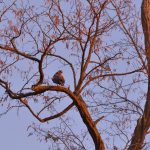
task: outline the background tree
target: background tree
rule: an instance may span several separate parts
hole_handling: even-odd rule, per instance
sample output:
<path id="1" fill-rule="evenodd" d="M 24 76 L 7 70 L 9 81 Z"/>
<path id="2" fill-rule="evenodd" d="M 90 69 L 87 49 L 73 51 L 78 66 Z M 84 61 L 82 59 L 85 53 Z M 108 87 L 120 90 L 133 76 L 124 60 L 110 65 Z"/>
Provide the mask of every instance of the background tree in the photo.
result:
<path id="1" fill-rule="evenodd" d="M 149 95 L 149 86 L 147 95 L 147 86 L 149 82 L 149 29 L 149 12 L 148 14 L 149 0 L 143 1 L 142 8 L 142 22 L 145 38 L 145 49 L 144 47 L 140 16 L 139 10 L 136 10 L 135 2 L 128 0 L 88 0 L 84 1 L 78 0 L 65 0 L 67 1 L 56 0 L 34 3 L 27 1 L 16 1 L 11 2 L 4 1 L 0 3 L 1 10 L 0 19 L 0 35 L 1 39 L 0 46 L 0 82 L 1 104 L 6 108 L 6 112 L 16 107 L 20 109 L 24 107 L 28 109 L 32 115 L 42 123 L 48 122 L 48 130 L 38 125 L 33 124 L 29 128 L 30 132 L 38 135 L 46 141 L 50 140 L 51 145 L 51 149 L 66 149 L 70 150 L 77 149 L 94 149 L 98 150 L 111 149 L 119 149 L 117 148 L 137 150 L 144 148 L 146 149 L 149 145 L 145 139 L 150 125 L 150 110 L 148 110 L 150 104 Z M 64 72 L 66 81 L 65 86 L 54 85 L 51 79 L 55 72 L 61 69 Z"/>
<path id="2" fill-rule="evenodd" d="M 131 143 L 129 147 L 129 150 L 133 149 L 141 149 L 145 146 L 143 145 L 146 134 L 149 134 L 150 122 L 150 103 L 150 69 L 150 60 L 149 56 L 150 48 L 150 15 L 149 11 L 150 7 L 150 1 L 148 0 L 143 0 L 141 8 L 141 16 L 143 31 L 144 33 L 145 49 L 147 64 L 145 67 L 145 69 L 147 72 L 148 84 L 148 88 L 146 101 L 144 111 L 141 117 L 138 119 L 137 124 L 135 128 L 133 136 L 131 140 Z"/>

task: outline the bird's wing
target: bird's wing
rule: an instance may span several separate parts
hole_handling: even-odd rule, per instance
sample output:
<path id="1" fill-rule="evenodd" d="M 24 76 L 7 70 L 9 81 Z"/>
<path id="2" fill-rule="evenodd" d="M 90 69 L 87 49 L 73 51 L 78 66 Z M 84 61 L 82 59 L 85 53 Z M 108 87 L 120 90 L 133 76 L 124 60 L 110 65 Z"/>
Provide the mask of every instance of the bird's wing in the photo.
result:
<path id="1" fill-rule="evenodd" d="M 59 75 L 59 80 L 63 82 L 64 84 L 65 82 L 65 80 L 63 75 L 61 75 L 63 74 Z"/>

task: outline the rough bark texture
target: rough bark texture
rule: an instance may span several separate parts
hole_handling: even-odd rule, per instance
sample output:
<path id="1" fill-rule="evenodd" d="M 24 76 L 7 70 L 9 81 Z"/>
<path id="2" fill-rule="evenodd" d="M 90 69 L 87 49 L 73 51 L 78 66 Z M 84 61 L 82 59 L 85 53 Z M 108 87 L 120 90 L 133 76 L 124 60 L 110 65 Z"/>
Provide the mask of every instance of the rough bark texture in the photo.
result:
<path id="1" fill-rule="evenodd" d="M 147 60 L 148 74 L 148 86 L 147 97 L 145 106 L 143 115 L 142 117 L 138 119 L 136 127 L 134 131 L 133 137 L 132 137 L 130 146 L 129 146 L 128 150 L 141 150 L 143 146 L 144 141 L 146 134 L 147 133 L 150 126 L 150 0 L 143 0 L 141 8 L 141 14 L 142 24 L 145 40 L 145 48 Z"/>

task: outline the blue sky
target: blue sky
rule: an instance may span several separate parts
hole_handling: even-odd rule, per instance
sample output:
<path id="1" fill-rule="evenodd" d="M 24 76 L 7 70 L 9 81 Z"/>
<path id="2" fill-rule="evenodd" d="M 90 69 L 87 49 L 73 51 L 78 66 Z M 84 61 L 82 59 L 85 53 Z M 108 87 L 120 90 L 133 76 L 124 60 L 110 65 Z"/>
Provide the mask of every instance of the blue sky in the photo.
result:
<path id="1" fill-rule="evenodd" d="M 16 110 L 13 110 L 7 113 L 7 115 L 3 115 L 0 119 L 0 148 L 3 150 L 32 150 L 30 149 L 35 150 L 33 149 L 40 150 L 47 150 L 48 148 L 48 143 L 42 142 L 44 141 L 40 142 L 37 139 L 37 137 L 33 136 L 28 137 L 28 133 L 29 133 L 27 130 L 28 125 L 29 125 L 33 122 L 39 123 L 38 122 L 31 114 L 30 114 L 26 108 L 22 108 L 18 115 Z M 138 6 L 140 6 L 141 0 L 140 0 L 137 2 Z M 67 72 L 64 73 L 67 75 Z M 34 2 L 38 2 L 36 1 L 34 0 Z"/>
<path id="2" fill-rule="evenodd" d="M 0 149 L 5 150 L 28 150 L 32 149 L 41 150 L 47 150 L 48 146 L 45 142 L 41 142 L 37 141 L 37 137 L 33 136 L 30 136 L 28 137 L 29 132 L 27 130 L 28 124 L 29 126 L 32 121 L 37 122 L 31 115 L 27 110 L 23 109 L 21 109 L 21 110 L 17 116 L 17 111 L 15 110 L 10 111 L 7 115 L 5 115 L 1 118 L 0 119 Z"/>

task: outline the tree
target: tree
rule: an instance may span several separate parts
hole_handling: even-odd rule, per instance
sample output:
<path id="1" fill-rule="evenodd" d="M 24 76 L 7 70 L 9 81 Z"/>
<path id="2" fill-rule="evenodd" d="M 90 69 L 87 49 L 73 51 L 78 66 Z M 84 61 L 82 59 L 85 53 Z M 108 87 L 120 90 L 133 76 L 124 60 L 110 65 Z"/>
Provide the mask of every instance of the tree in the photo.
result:
<path id="1" fill-rule="evenodd" d="M 149 35 L 150 29 L 150 16 L 149 12 L 150 6 L 150 1 L 148 0 L 143 0 L 141 10 L 141 17 L 143 30 L 145 39 L 144 38 L 145 44 L 145 49 L 147 64 L 145 68 L 147 72 L 148 84 L 148 88 L 146 101 L 144 111 L 141 117 L 141 118 L 138 119 L 137 124 L 135 128 L 133 136 L 131 140 L 131 143 L 129 147 L 129 150 L 133 149 L 142 149 L 143 147 L 143 145 L 146 134 L 148 134 L 150 125 L 150 106 L 150 73 L 150 60 L 149 56 L 150 46 L 150 33 Z"/>
<path id="2" fill-rule="evenodd" d="M 33 125 L 29 127 L 36 134 L 38 134 L 47 141 L 51 139 L 52 149 L 66 149 L 70 150 L 77 149 L 93 149 L 98 150 L 123 148 L 122 149 L 136 150 L 149 147 L 149 145 L 145 139 L 149 132 L 150 122 L 150 117 L 149 82 L 149 72 L 150 68 L 149 53 L 149 12 L 149 0 L 143 0 L 141 16 L 145 40 L 145 49 L 143 46 L 143 36 L 139 14 L 136 8 L 135 2 L 128 0 L 88 0 L 84 1 L 68 0 L 64 1 L 58 0 L 44 1 L 46 2 L 36 4 L 26 1 L 20 2 L 16 0 L 10 4 L 5 1 L 1 2 L 0 27 L 0 35 L 1 39 L 0 46 L 0 74 L 1 104 L 7 105 L 6 112 L 13 108 L 22 108 L 22 106 L 28 109 L 33 116 L 41 123 L 48 122 L 49 130 L 44 129 L 37 125 Z M 64 86 L 53 84 L 51 78 L 60 68 L 64 71 L 66 82 Z M 55 124 L 51 123 L 54 119 Z M 146 90 L 148 84 L 148 93 Z M 78 124 L 80 128 L 77 128 Z"/>

